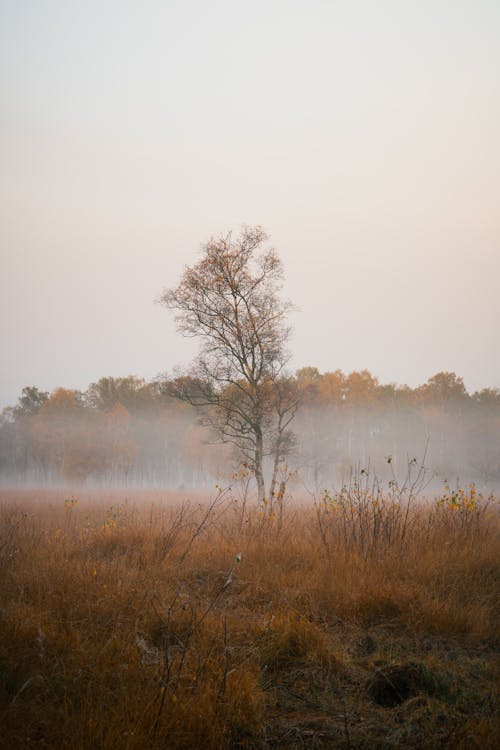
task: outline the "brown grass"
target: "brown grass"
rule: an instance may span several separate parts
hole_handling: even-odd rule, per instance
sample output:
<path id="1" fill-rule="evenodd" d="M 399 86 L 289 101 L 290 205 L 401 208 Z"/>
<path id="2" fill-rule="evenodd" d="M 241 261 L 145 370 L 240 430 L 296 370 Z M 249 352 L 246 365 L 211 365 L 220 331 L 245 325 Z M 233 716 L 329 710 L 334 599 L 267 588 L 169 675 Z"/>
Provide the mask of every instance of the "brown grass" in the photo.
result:
<path id="1" fill-rule="evenodd" d="M 288 509 L 282 526 L 251 509 L 241 518 L 242 507 L 223 491 L 212 498 L 212 507 L 184 504 L 158 492 L 141 498 L 124 492 L 70 499 L 68 492 L 2 491 L 0 513 L 0 747 L 5 748 L 240 748 L 495 748 L 499 746 L 495 658 L 498 641 L 498 512 L 494 501 L 471 521 L 447 507 L 415 504 L 404 540 L 395 534 L 390 544 L 355 544 L 337 519 L 303 506 Z M 367 520 L 365 534 L 375 533 Z"/>

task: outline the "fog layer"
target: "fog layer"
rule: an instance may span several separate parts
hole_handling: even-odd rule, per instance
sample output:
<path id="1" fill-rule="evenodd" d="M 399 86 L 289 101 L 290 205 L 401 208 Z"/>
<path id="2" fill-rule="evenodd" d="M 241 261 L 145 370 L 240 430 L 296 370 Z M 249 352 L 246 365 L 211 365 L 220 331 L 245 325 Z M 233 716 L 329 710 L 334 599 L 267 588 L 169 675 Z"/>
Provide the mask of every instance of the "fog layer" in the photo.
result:
<path id="1" fill-rule="evenodd" d="M 367 370 L 346 375 L 339 371 L 320 374 L 316 368 L 302 368 L 293 379 L 301 399 L 293 425 L 295 440 L 281 470 L 289 485 L 298 492 L 339 486 L 347 481 L 352 471 L 370 470 L 386 481 L 403 477 L 410 462 L 424 463 L 437 482 L 466 484 L 473 482 L 483 489 L 500 486 L 500 390 L 491 388 L 469 395 L 461 378 L 453 373 L 438 373 L 418 388 L 380 384 Z M 217 444 L 193 408 L 169 395 L 171 382 L 166 378 L 149 383 L 135 377 L 102 379 L 83 392 L 59 388 L 50 395 L 34 387 L 24 388 L 17 405 L 2 412 L 0 428 L 0 481 L 4 484 L 85 484 L 89 486 L 136 486 L 178 489 L 213 488 L 216 482 L 235 483 L 242 474 L 242 461 L 231 446 Z"/>

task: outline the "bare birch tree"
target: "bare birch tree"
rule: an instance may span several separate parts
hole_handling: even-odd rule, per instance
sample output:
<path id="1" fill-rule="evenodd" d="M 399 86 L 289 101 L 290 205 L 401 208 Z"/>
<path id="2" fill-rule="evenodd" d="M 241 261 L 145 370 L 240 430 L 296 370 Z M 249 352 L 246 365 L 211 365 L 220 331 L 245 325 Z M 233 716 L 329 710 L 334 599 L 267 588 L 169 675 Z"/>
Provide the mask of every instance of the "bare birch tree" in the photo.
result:
<path id="1" fill-rule="evenodd" d="M 272 485 L 273 490 L 276 483 L 277 464 L 292 441 L 289 426 L 297 408 L 296 395 L 282 374 L 289 357 L 286 347 L 290 331 L 285 320 L 292 304 L 279 298 L 283 275 L 282 263 L 274 249 L 263 249 L 268 237 L 260 227 L 244 227 L 237 238 L 229 234 L 209 241 L 203 248 L 202 258 L 192 266 L 186 267 L 179 285 L 163 292 L 160 302 L 176 313 L 177 328 L 183 336 L 200 338 L 200 352 L 187 377 L 177 379 L 177 395 L 202 410 L 203 421 L 211 427 L 218 440 L 234 444 L 255 475 L 259 504 L 265 501 L 264 457 L 267 453 L 274 457 Z"/>

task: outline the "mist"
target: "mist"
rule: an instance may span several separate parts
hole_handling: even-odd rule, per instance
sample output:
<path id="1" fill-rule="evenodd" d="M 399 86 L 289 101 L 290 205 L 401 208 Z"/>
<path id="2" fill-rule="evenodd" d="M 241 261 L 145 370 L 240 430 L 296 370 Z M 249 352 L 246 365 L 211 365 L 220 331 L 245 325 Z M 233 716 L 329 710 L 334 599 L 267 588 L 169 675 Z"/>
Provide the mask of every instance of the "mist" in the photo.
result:
<path id="1" fill-rule="evenodd" d="M 469 395 L 461 378 L 453 373 L 439 373 L 417 388 L 382 384 L 366 370 L 346 375 L 340 371 L 321 373 L 314 367 L 300 369 L 292 379 L 298 394 L 299 406 L 290 430 L 290 446 L 279 470 L 290 494 L 300 496 L 327 488 L 339 488 L 361 471 L 385 483 L 403 483 L 408 474 L 422 466 L 434 492 L 445 484 L 465 486 L 472 482 L 483 491 L 498 488 L 500 481 L 500 391 L 491 388 Z M 83 392 L 60 388 L 49 394 L 34 387 L 24 388 L 17 404 L 2 411 L 0 430 L 0 484 L 14 485 L 158 488 L 173 490 L 213 490 L 216 484 L 238 484 L 245 475 L 244 459 L 234 446 L 217 442 L 210 430 L 202 424 L 198 410 L 170 395 L 171 381 L 166 377 L 149 382 L 132 376 L 121 378 L 103 378 Z M 269 476 L 272 464 L 268 457 L 266 469 Z"/>

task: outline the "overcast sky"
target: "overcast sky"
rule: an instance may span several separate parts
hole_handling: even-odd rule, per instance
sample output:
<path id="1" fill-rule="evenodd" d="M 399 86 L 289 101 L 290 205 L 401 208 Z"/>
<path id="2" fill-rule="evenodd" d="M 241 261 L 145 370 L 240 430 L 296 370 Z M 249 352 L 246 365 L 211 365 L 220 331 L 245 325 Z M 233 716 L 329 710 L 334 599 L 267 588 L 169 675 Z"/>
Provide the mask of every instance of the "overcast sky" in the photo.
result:
<path id="1" fill-rule="evenodd" d="M 223 0 L 202 1 L 0 0 L 1 126 L 1 272 L 0 276 L 1 332 L 0 406 L 15 402 L 23 385 L 84 388 L 101 376 L 134 374 L 148 378 L 190 361 L 196 346 L 177 335 L 169 312 L 154 302 L 164 287 L 176 285 L 184 265 L 196 261 L 200 245 L 212 236 L 244 224 L 262 224 L 281 256 L 286 270 L 285 295 L 295 303 L 292 369 L 311 364 L 323 370 L 368 368 L 383 381 L 418 385 L 439 370 L 455 370 L 471 390 L 500 385 L 500 3 L 496 0 Z"/>

